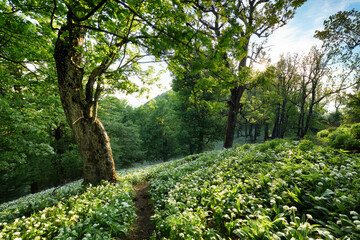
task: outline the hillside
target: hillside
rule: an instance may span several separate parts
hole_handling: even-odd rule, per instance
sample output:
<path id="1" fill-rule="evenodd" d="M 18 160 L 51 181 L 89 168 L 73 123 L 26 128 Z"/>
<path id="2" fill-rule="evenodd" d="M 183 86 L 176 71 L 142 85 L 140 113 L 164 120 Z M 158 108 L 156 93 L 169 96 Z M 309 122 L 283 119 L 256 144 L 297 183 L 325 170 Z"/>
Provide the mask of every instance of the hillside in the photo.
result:
<path id="1" fill-rule="evenodd" d="M 228 150 L 208 152 L 161 164 L 143 167 L 121 172 L 117 183 L 83 187 L 77 182 L 65 187 L 28 196 L 13 202 L 0 205 L 0 239 L 124 239 L 130 232 L 136 216 L 134 204 L 134 185 L 146 181 L 150 182 L 149 191 L 155 214 L 152 218 L 156 231 L 153 235 L 153 239 L 360 239 L 360 154 L 348 154 L 343 151 L 317 146 L 306 140 L 299 142 L 276 140 L 262 144 L 237 146 Z"/>

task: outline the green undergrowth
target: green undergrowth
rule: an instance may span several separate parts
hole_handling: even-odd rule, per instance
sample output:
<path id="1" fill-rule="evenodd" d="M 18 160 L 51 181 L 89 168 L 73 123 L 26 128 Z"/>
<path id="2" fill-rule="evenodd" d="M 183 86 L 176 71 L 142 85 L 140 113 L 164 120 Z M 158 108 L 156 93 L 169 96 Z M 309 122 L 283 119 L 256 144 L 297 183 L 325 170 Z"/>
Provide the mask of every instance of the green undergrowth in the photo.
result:
<path id="1" fill-rule="evenodd" d="M 130 230 L 135 218 L 135 208 L 132 201 L 134 194 L 133 186 L 140 181 L 150 181 L 150 193 L 155 213 L 152 219 L 156 227 L 156 239 L 290 239 L 360 239 L 360 154 L 347 154 L 343 151 L 316 146 L 310 141 L 295 142 L 282 140 L 275 140 L 261 144 L 237 146 L 231 149 L 204 153 L 161 164 L 145 166 L 120 171 L 118 183 L 112 184 L 105 182 L 96 186 L 84 186 L 79 182 L 25 197 L 13 202 L 0 205 L 0 239 L 123 239 Z"/>
<path id="2" fill-rule="evenodd" d="M 351 155 L 328 148 L 323 148 L 315 146 L 308 141 L 303 141 L 299 143 L 279 140 L 256 145 L 246 145 L 223 151 L 217 151 L 190 157 L 177 167 L 167 169 L 158 174 L 151 182 L 151 191 L 155 209 L 155 215 L 153 219 L 157 228 L 157 234 L 162 239 L 298 239 L 360 239 L 360 233 L 360 166 L 359 155 Z"/>
<path id="3" fill-rule="evenodd" d="M 101 239 L 122 239 L 130 229 L 131 224 L 135 221 L 135 209 L 132 199 L 134 195 L 133 187 L 136 183 L 150 179 L 159 171 L 167 166 L 158 164 L 150 166 L 125 170 L 118 172 L 119 180 L 113 184 L 104 182 L 96 186 L 89 185 L 83 186 L 80 181 L 72 183 L 60 188 L 52 189 L 39 193 L 27 196 L 11 202 L 0 205 L 0 239 Z"/>

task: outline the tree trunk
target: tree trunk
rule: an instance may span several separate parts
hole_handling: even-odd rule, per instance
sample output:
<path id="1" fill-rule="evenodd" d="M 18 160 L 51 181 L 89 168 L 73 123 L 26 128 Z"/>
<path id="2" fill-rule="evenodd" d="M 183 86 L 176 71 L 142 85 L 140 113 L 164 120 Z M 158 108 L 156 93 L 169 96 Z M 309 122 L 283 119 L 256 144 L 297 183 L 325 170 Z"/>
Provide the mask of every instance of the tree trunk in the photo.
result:
<path id="1" fill-rule="evenodd" d="M 226 134 L 224 144 L 224 148 L 231 148 L 233 145 L 234 138 L 237 120 L 237 116 L 240 108 L 240 100 L 245 89 L 245 86 L 240 86 L 235 88 L 231 89 L 231 94 L 230 99 L 228 102 L 229 109 L 227 121 Z"/>
<path id="2" fill-rule="evenodd" d="M 39 189 L 38 182 L 34 182 L 30 184 L 31 191 L 31 195 L 32 194 L 39 192 Z"/>
<path id="3" fill-rule="evenodd" d="M 299 137 L 303 137 L 304 127 L 305 109 L 306 94 L 306 90 L 303 86 L 304 89 L 300 101 L 300 111 L 299 115 L 298 124 L 297 136 Z"/>
<path id="4" fill-rule="evenodd" d="M 236 133 L 237 133 L 237 138 L 241 137 L 240 136 L 242 126 L 240 121 L 239 123 L 238 126 Z"/>
<path id="5" fill-rule="evenodd" d="M 281 110 L 280 121 L 280 136 L 278 137 L 283 138 L 284 138 L 285 133 L 287 129 L 287 123 L 288 115 L 286 110 L 287 100 L 284 100 L 282 104 Z"/>
<path id="6" fill-rule="evenodd" d="M 253 129 L 254 125 L 251 123 L 250 122 L 249 131 L 250 142 L 253 143 L 253 138 L 254 140 L 253 135 Z"/>
<path id="7" fill-rule="evenodd" d="M 316 87 L 314 88 L 313 88 L 311 101 L 309 105 L 309 109 L 307 117 L 305 123 L 304 129 L 301 137 L 304 137 L 306 135 L 309 128 L 311 118 L 312 118 L 313 111 L 315 104 L 315 96 L 316 92 L 315 91 Z"/>
<path id="8" fill-rule="evenodd" d="M 304 127 L 305 110 L 306 109 L 301 108 L 300 111 L 299 117 L 298 124 L 297 136 L 301 138 L 303 137 Z"/>
<path id="9" fill-rule="evenodd" d="M 265 123 L 264 130 L 264 141 L 268 141 L 267 140 L 269 137 L 269 123 Z"/>
<path id="10" fill-rule="evenodd" d="M 54 159 L 54 167 L 56 167 L 57 171 L 56 181 L 56 185 L 60 185 L 65 183 L 65 170 L 62 163 L 61 159 L 61 155 L 65 153 L 65 149 L 61 147 L 63 147 L 64 146 L 58 147 L 62 144 L 61 143 L 57 143 L 63 138 L 63 129 L 62 129 L 64 125 L 61 122 L 57 127 L 54 132 L 55 142 L 56 143 L 55 148 L 53 145 L 54 150 L 57 155 Z"/>
<path id="11" fill-rule="evenodd" d="M 276 110 L 276 115 L 273 128 L 272 134 L 272 138 L 277 138 L 279 137 L 280 119 L 280 104 L 278 104 Z"/>
<path id="12" fill-rule="evenodd" d="M 254 131 L 253 142 L 255 143 L 257 140 L 257 136 L 259 135 L 258 130 L 258 124 L 254 124 Z"/>
<path id="13" fill-rule="evenodd" d="M 244 135 L 242 135 L 246 138 L 248 135 L 248 122 L 245 118 L 245 122 Z"/>
<path id="14" fill-rule="evenodd" d="M 77 27 L 72 24 L 73 19 L 68 19 L 67 27 L 60 28 L 54 54 L 57 70 L 58 83 L 62 105 L 68 122 L 73 132 L 81 154 L 83 162 L 84 181 L 91 182 L 96 182 L 103 180 L 114 181 L 116 178 L 115 167 L 110 144 L 110 140 L 104 128 L 98 119 L 96 114 L 97 104 L 96 96 L 93 100 L 92 87 L 89 83 L 92 80 L 90 75 L 86 88 L 87 92 L 85 97 L 83 83 L 85 70 L 81 65 L 83 64 L 82 53 L 76 49 L 83 47 L 85 32 L 83 28 Z M 101 74 L 96 72 L 98 77 Z M 95 68 L 91 74 L 95 73 Z"/>

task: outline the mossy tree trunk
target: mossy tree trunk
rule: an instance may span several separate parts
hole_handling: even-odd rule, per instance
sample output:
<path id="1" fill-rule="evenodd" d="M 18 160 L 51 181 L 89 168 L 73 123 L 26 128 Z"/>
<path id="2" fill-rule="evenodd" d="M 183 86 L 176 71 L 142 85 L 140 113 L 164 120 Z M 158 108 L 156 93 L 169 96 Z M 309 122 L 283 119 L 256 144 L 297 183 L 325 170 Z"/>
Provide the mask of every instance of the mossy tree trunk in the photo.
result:
<path id="1" fill-rule="evenodd" d="M 68 122 L 72 130 L 78 145 L 83 161 L 84 180 L 90 182 L 96 182 L 103 180 L 114 181 L 116 178 L 115 167 L 110 144 L 110 140 L 102 124 L 97 118 L 97 104 L 101 90 L 100 84 L 96 80 L 106 71 L 112 58 L 111 56 L 106 56 L 100 65 L 85 74 L 85 70 L 83 58 L 83 54 L 79 49 L 83 48 L 86 29 L 81 26 L 75 17 L 69 12 L 67 19 L 67 24 L 59 30 L 54 54 L 57 70 L 58 83 L 62 105 Z M 86 79 L 86 86 L 84 89 L 84 83 Z"/>

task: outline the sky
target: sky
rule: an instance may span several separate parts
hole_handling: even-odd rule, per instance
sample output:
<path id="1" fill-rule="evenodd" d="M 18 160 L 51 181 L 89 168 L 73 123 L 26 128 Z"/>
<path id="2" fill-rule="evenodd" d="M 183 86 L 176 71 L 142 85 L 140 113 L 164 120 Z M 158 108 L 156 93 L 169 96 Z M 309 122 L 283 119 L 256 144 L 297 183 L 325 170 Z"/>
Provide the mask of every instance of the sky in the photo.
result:
<path id="1" fill-rule="evenodd" d="M 277 61 L 282 53 L 292 53 L 296 52 L 301 54 L 309 51 L 312 46 L 321 46 L 321 41 L 314 38 L 315 31 L 323 29 L 323 22 L 330 16 L 340 11 L 349 10 L 354 9 L 360 11 L 360 0 L 309 0 L 305 3 L 296 12 L 294 18 L 289 21 L 288 24 L 277 30 L 270 36 L 266 45 L 269 49 L 269 54 L 273 62 Z M 151 99 L 170 89 L 172 78 L 169 72 L 165 72 L 160 79 L 161 88 L 153 87 L 148 96 L 142 96 L 138 98 L 136 94 L 130 95 L 118 94 L 117 97 L 122 98 L 126 98 L 128 102 L 131 106 L 136 107 L 145 103 Z M 166 68 L 165 64 L 161 64 L 163 68 Z"/>
<path id="2" fill-rule="evenodd" d="M 301 53 L 305 53 L 309 51 L 311 47 L 315 45 L 319 46 L 321 45 L 321 41 L 313 37 L 316 30 L 320 30 L 323 29 L 323 22 L 332 15 L 340 11 L 355 9 L 360 11 L 360 0 L 308 0 L 297 11 L 294 17 L 288 24 L 277 30 L 269 38 L 268 44 L 271 48 L 270 56 L 274 61 L 278 60 L 281 53 L 296 52 Z"/>

